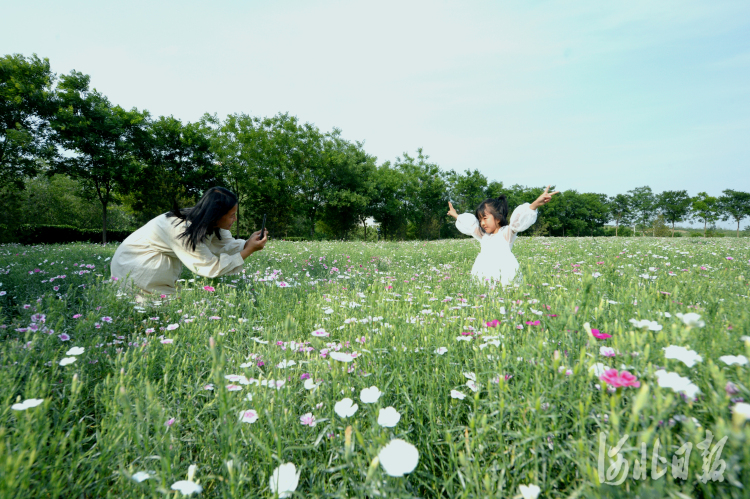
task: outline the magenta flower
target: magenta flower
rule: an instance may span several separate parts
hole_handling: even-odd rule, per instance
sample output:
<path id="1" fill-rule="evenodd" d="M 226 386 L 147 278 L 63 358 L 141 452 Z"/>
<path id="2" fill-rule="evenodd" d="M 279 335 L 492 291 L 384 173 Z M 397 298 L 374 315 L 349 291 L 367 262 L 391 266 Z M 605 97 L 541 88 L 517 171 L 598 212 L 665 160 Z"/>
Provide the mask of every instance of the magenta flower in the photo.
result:
<path id="1" fill-rule="evenodd" d="M 538 320 L 534 321 L 526 321 L 525 323 L 526 325 L 530 325 L 535 326 L 540 325 L 540 321 Z"/>
<path id="2" fill-rule="evenodd" d="M 111 317 L 107 316 L 101 318 L 102 321 L 107 323 L 111 323 L 113 320 Z"/>
<path id="3" fill-rule="evenodd" d="M 307 413 L 300 417 L 300 422 L 302 425 L 306 425 L 312 427 L 316 426 L 317 423 L 315 418 L 313 414 L 311 413 Z"/>
<path id="4" fill-rule="evenodd" d="M 500 321 L 496 319 L 493 320 L 485 323 L 485 325 L 488 327 L 497 327 L 500 323 Z"/>
<path id="5" fill-rule="evenodd" d="M 174 423 L 175 422 L 175 418 L 170 418 L 164 423 L 167 428 L 171 427 Z"/>
<path id="6" fill-rule="evenodd" d="M 734 258 L 730 256 L 728 256 L 727 255 L 726 260 L 734 260 Z"/>
<path id="7" fill-rule="evenodd" d="M 601 330 L 591 328 L 591 335 L 598 339 L 608 339 L 612 337 L 612 336 L 606 333 L 603 333 L 599 331 Z"/>
<path id="8" fill-rule="evenodd" d="M 68 334 L 64 333 L 58 335 L 61 341 L 68 341 L 70 340 L 70 336 Z"/>
<path id="9" fill-rule="evenodd" d="M 202 288 L 206 291 L 213 292 L 215 291 L 215 288 L 211 286 L 207 285 Z"/>
<path id="10" fill-rule="evenodd" d="M 76 314 L 71 318 L 75 319 L 79 319 L 78 318 L 82 317 L 82 314 Z"/>
<path id="11" fill-rule="evenodd" d="M 620 373 L 615 369 L 608 369 L 600 376 L 600 380 L 615 388 L 624 387 L 629 387 L 631 386 L 636 388 L 640 387 L 640 383 L 635 376 L 634 376 L 627 371 L 623 371 Z"/>

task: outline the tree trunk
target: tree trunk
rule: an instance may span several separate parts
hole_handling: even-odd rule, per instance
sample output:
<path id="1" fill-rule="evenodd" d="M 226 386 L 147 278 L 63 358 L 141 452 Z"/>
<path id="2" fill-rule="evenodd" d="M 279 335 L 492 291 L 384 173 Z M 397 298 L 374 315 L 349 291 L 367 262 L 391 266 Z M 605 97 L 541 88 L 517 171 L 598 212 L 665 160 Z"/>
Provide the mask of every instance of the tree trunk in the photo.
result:
<path id="1" fill-rule="evenodd" d="M 102 240 L 103 244 L 107 244 L 107 204 L 108 203 L 104 202 L 102 203 L 103 211 L 103 225 Z"/>
<path id="2" fill-rule="evenodd" d="M 616 238 L 618 235 L 618 231 L 619 223 L 620 222 L 616 221 Z"/>
<path id="3" fill-rule="evenodd" d="M 364 239 L 366 243 L 367 241 L 367 231 L 366 218 L 363 222 L 364 234 Z"/>
<path id="4" fill-rule="evenodd" d="M 704 219 L 704 238 L 706 237 L 706 233 L 707 219 Z"/>
<path id="5" fill-rule="evenodd" d="M 675 229 L 675 223 L 673 220 L 672 233 L 672 237 L 674 237 Z"/>
<path id="6" fill-rule="evenodd" d="M 739 231 L 740 225 L 740 221 L 738 220 L 737 234 L 737 238 L 739 238 Z"/>

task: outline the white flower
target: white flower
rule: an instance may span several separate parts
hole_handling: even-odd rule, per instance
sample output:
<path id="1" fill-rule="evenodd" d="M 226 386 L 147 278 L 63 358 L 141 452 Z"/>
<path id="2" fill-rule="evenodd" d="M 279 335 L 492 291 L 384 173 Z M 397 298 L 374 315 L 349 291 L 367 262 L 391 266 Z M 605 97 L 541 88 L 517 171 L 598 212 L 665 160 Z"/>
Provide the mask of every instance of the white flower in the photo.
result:
<path id="1" fill-rule="evenodd" d="M 135 473 L 130 477 L 135 481 L 140 483 L 152 477 L 148 473 L 143 471 L 139 471 Z"/>
<path id="2" fill-rule="evenodd" d="M 173 324 L 170 324 L 165 328 L 169 331 L 176 330 L 178 327 L 179 329 L 179 324 L 177 323 Z M 178 483 L 180 483 L 179 481 Z"/>
<path id="3" fill-rule="evenodd" d="M 701 316 L 696 313 L 686 313 L 688 314 L 677 313 L 676 316 L 682 319 L 683 323 L 688 326 L 701 328 L 705 326 L 705 322 L 701 320 Z"/>
<path id="4" fill-rule="evenodd" d="M 744 420 L 750 419 L 750 404 L 741 402 L 734 405 L 732 409 L 734 414 L 738 414 L 744 418 Z"/>
<path id="5" fill-rule="evenodd" d="M 293 463 L 284 463 L 274 470 L 269 483 L 272 493 L 277 494 L 279 498 L 285 498 L 290 497 L 292 493 L 296 490 L 301 472 L 297 472 L 296 467 Z"/>
<path id="6" fill-rule="evenodd" d="M 536 499 L 539 495 L 541 490 L 540 487 L 534 484 L 529 485 L 518 485 L 523 499 Z"/>
<path id="7" fill-rule="evenodd" d="M 478 390 L 478 388 L 474 380 L 469 380 L 466 382 L 466 386 L 473 392 L 476 393 Z"/>
<path id="8" fill-rule="evenodd" d="M 401 414 L 397 410 L 391 406 L 384 409 L 380 409 L 378 419 L 378 425 L 385 427 L 395 427 L 401 418 Z"/>
<path id="9" fill-rule="evenodd" d="M 602 274 L 598 272 L 594 272 L 593 274 L 592 272 L 592 277 L 597 278 L 601 276 Z M 534 497 L 536 497 L 535 495 Z M 538 487 L 537 488 L 538 490 Z M 538 492 L 537 493 L 538 495 Z"/>
<path id="10" fill-rule="evenodd" d="M 305 380 L 304 384 L 304 388 L 307 390 L 314 390 L 321 385 L 322 381 L 317 383 L 311 378 L 309 378 Z"/>
<path id="11" fill-rule="evenodd" d="M 400 477 L 413 471 L 417 466 L 419 459 L 419 453 L 415 446 L 401 439 L 393 439 L 377 453 L 381 465 L 387 474 L 394 477 Z"/>
<path id="12" fill-rule="evenodd" d="M 462 374 L 466 377 L 465 378 L 469 380 L 476 381 L 476 374 L 473 372 L 465 372 Z"/>
<path id="13" fill-rule="evenodd" d="M 67 358 L 63 358 L 59 363 L 60 366 L 66 366 L 75 362 L 76 361 L 76 357 L 65 357 Z"/>
<path id="14" fill-rule="evenodd" d="M 313 336 L 320 337 L 327 337 L 331 334 L 322 329 L 317 329 L 319 330 L 316 330 L 311 333 Z"/>
<path id="15" fill-rule="evenodd" d="M 455 399 L 463 400 L 466 396 L 465 394 L 459 391 L 455 390 L 451 390 L 451 397 Z"/>
<path id="16" fill-rule="evenodd" d="M 366 388 L 361 390 L 360 395 L 360 400 L 364 403 L 376 403 L 382 394 L 382 392 L 375 386 L 371 386 L 370 388 Z"/>
<path id="17" fill-rule="evenodd" d="M 589 368 L 589 373 L 593 374 L 598 378 L 603 375 L 606 371 L 610 369 L 610 367 L 605 365 L 601 362 L 597 362 Z"/>
<path id="18" fill-rule="evenodd" d="M 188 496 L 194 493 L 202 493 L 202 486 L 196 483 L 191 480 L 181 480 L 173 483 L 170 489 L 180 491 L 183 496 Z"/>
<path id="19" fill-rule="evenodd" d="M 10 407 L 14 410 L 18 411 L 22 411 L 31 408 L 36 407 L 44 402 L 44 399 L 27 399 L 22 402 L 14 404 Z"/>
<path id="20" fill-rule="evenodd" d="M 748 359 L 744 355 L 740 355 L 736 356 L 726 355 L 727 356 L 722 356 L 718 359 L 729 365 L 737 364 L 740 365 L 745 365 L 748 363 Z"/>
<path id="21" fill-rule="evenodd" d="M 239 411 L 239 421 L 245 423 L 253 423 L 258 420 L 258 415 L 255 410 L 249 409 L 251 410 Z"/>
<path id="22" fill-rule="evenodd" d="M 665 354 L 665 358 L 670 359 L 674 359 L 682 361 L 688 367 L 692 367 L 697 362 L 702 362 L 702 357 L 693 350 L 689 350 L 685 347 L 671 345 L 668 347 L 664 347 Z"/>
<path id="23" fill-rule="evenodd" d="M 600 355 L 602 355 L 608 357 L 612 357 L 616 355 L 616 354 L 615 350 L 611 347 L 601 346 L 600 349 Z"/>
<path id="24" fill-rule="evenodd" d="M 296 361 L 292 360 L 285 360 L 281 362 L 275 367 L 282 369 L 296 365 Z"/>
<path id="25" fill-rule="evenodd" d="M 695 395 L 701 390 L 687 378 L 679 375 L 673 372 L 668 372 L 662 368 L 654 373 L 657 378 L 657 381 L 660 387 L 673 389 L 676 392 L 685 394 L 690 400 L 695 399 Z"/>
<path id="26" fill-rule="evenodd" d="M 629 322 L 633 324 L 637 328 L 647 328 L 653 331 L 658 331 L 662 330 L 662 326 L 655 321 L 651 321 L 644 319 L 639 321 L 635 319 L 630 319 Z"/>
<path id="27" fill-rule="evenodd" d="M 330 357 L 335 360 L 342 362 L 346 362 L 346 363 L 350 362 L 355 358 L 350 354 L 339 352 L 332 352 L 331 354 L 330 352 Z"/>
<path id="28" fill-rule="evenodd" d="M 71 356 L 75 356 L 83 354 L 85 350 L 83 347 L 73 347 L 67 351 L 65 355 Z"/>
<path id="29" fill-rule="evenodd" d="M 347 418 L 353 415 L 357 412 L 358 408 L 358 404 L 354 404 L 352 399 L 348 398 L 345 398 L 338 402 L 334 406 L 334 410 L 339 417 L 343 418 Z"/>
<path id="30" fill-rule="evenodd" d="M 446 353 L 449 350 L 445 347 L 439 347 L 433 352 L 438 355 L 442 355 Z"/>

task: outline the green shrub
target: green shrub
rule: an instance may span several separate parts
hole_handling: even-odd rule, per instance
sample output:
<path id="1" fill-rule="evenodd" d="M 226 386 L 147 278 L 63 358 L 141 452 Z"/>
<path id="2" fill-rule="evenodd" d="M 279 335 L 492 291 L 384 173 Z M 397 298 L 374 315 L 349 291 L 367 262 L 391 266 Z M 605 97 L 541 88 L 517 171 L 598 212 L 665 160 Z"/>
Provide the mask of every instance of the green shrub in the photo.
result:
<path id="1" fill-rule="evenodd" d="M 100 230 L 88 229 L 82 229 L 65 225 L 37 225 L 25 224 L 18 227 L 15 231 L 13 242 L 18 242 L 22 244 L 47 244 L 81 242 L 101 243 L 102 239 L 102 233 Z M 113 230 L 107 232 L 107 242 L 122 241 L 129 236 L 132 231 L 125 231 Z"/>

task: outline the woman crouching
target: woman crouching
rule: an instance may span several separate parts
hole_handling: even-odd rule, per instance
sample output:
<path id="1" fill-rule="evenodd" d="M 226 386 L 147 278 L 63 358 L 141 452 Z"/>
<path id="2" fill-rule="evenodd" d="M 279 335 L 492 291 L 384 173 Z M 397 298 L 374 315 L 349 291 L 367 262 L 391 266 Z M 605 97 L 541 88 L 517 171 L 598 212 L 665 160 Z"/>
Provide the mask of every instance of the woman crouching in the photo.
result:
<path id="1" fill-rule="evenodd" d="M 176 293 L 176 283 L 182 271 L 183 264 L 196 274 L 210 278 L 239 273 L 246 258 L 252 253 L 263 249 L 267 241 L 266 230 L 262 236 L 259 231 L 252 234 L 248 240 L 233 239 L 229 230 L 237 219 L 238 199 L 231 191 L 220 187 L 213 187 L 206 191 L 194 208 L 180 209 L 175 201 L 174 209 L 153 219 L 126 238 L 117 249 L 111 263 L 111 275 L 139 293 L 154 293 L 170 295 Z"/>

